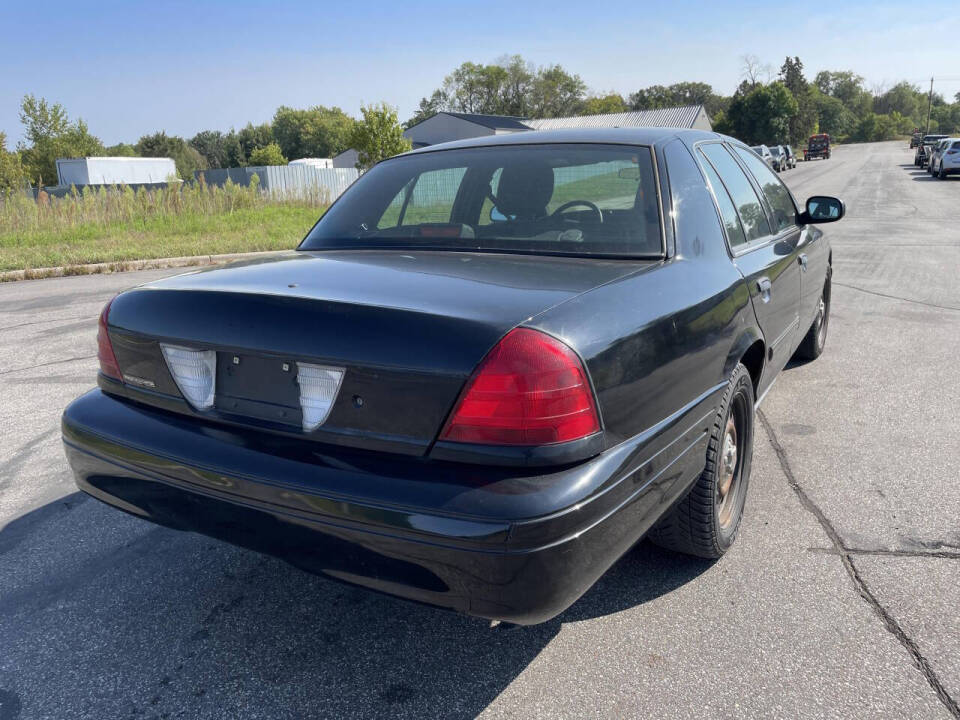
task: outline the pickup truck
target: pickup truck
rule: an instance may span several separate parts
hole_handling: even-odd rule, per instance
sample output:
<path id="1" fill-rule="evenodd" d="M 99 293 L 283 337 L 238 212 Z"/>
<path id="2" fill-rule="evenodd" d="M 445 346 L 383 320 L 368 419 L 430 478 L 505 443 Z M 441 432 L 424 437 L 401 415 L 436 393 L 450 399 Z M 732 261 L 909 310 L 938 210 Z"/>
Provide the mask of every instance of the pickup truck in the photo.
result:
<path id="1" fill-rule="evenodd" d="M 914 165 L 921 168 L 927 167 L 933 147 L 937 145 L 939 141 L 948 137 L 948 135 L 942 134 L 930 134 L 924 135 L 915 152 Z"/>
<path id="2" fill-rule="evenodd" d="M 751 470 L 755 409 L 791 357 L 811 361 L 823 352 L 830 313 L 832 252 L 818 225 L 843 218 L 842 201 L 817 195 L 798 206 L 788 188 L 752 149 L 732 138 L 698 130 L 620 128 L 528 133 L 465 140 L 407 152 L 373 166 L 330 207 L 294 252 L 166 278 L 121 293 L 105 305 L 98 324 L 99 387 L 70 403 L 62 418 L 63 442 L 79 488 L 106 503 L 153 523 L 196 532 L 277 556 L 303 569 L 363 587 L 497 621 L 536 624 L 560 614 L 642 537 L 689 554 L 716 559 L 731 547 L 740 526 Z"/>
<path id="3" fill-rule="evenodd" d="M 807 146 L 804 150 L 804 160 L 807 161 L 817 158 L 829 159 L 831 155 L 830 138 L 829 134 L 815 134 L 810 136 Z"/>

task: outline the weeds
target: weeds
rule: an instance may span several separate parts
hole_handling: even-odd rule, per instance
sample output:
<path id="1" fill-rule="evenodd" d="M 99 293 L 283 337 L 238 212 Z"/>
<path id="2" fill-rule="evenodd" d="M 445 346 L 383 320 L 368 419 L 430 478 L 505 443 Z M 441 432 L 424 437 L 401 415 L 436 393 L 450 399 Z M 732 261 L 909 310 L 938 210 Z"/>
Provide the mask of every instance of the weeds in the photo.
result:
<path id="1" fill-rule="evenodd" d="M 41 192 L 37 200 L 17 193 L 0 198 L 0 270 L 22 269 L 80 263 L 104 262 L 173 256 L 293 248 L 329 203 L 329 194 L 321 187 L 289 199 L 260 191 L 256 175 L 247 188 L 228 181 L 223 187 L 209 186 L 202 182 L 151 189 L 125 187 L 72 189 L 66 196 L 58 198 Z"/>

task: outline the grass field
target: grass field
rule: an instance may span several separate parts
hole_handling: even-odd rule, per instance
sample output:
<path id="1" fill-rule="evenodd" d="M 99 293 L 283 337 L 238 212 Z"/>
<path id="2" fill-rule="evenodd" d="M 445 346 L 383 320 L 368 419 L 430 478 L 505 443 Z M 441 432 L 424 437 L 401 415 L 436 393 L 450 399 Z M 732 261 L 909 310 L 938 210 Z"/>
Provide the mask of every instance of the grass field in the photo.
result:
<path id="1" fill-rule="evenodd" d="M 321 197 L 286 202 L 272 199 L 253 188 L 229 187 L 225 189 L 196 187 L 135 193 L 129 189 L 44 199 L 38 202 L 22 197 L 0 200 L 0 271 L 141 259 L 287 249 L 294 247 L 322 213 L 326 204 Z"/>

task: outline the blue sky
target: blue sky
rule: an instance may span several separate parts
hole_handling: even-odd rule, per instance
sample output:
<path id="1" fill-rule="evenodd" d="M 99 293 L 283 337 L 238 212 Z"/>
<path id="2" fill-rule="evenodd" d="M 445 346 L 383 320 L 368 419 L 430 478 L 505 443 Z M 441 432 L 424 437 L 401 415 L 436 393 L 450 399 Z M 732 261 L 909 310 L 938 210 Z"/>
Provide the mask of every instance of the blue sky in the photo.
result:
<path id="1" fill-rule="evenodd" d="M 188 137 L 202 129 L 227 129 L 270 119 L 277 106 L 338 105 L 354 115 L 362 103 L 385 101 L 399 108 L 401 119 L 410 117 L 421 97 L 428 94 L 462 61 L 489 62 L 505 54 L 519 53 L 539 65 L 557 63 L 580 75 L 592 90 L 629 93 L 643 86 L 689 80 L 709 82 L 720 92 L 731 93 L 740 79 L 741 56 L 747 52 L 778 68 L 786 55 L 800 55 L 809 79 L 820 69 L 853 69 L 866 78 L 868 87 L 905 79 L 924 84 L 931 74 L 945 78 L 936 88 L 950 98 L 960 90 L 960 23 L 955 0 L 923 2 L 923 17 L 952 16 L 931 39 L 908 3 L 864 2 L 618 2 L 534 2 L 487 0 L 469 3 L 428 1 L 366 2 L 59 2 L 32 3 L 0 0 L 3 42 L 0 46 L 0 126 L 12 146 L 22 135 L 16 107 L 27 91 L 64 104 L 72 118 L 82 117 L 105 143 L 135 142 L 140 135 L 160 129 Z"/>

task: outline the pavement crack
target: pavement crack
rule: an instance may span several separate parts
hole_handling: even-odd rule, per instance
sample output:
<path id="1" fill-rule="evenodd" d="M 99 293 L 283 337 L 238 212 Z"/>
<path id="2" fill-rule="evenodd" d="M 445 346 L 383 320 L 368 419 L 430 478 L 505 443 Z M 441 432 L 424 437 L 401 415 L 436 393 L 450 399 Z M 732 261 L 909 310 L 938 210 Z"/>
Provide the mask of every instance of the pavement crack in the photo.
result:
<path id="1" fill-rule="evenodd" d="M 762 410 L 757 410 L 757 416 L 778 458 L 779 463 L 788 483 L 800 501 L 802 506 L 815 517 L 830 540 L 834 551 L 839 557 L 856 590 L 863 600 L 868 603 L 887 629 L 902 645 L 948 712 L 955 718 L 960 719 L 960 706 L 949 694 L 930 663 L 892 615 L 882 605 L 863 579 L 853 560 L 854 553 L 846 546 L 841 536 L 829 519 L 804 490 L 797 480 L 790 465 L 785 449 L 779 441 L 772 426 Z"/>
<path id="2" fill-rule="evenodd" d="M 85 356 L 73 357 L 27 366 L 0 371 L 0 376 L 27 370 L 59 364 L 76 361 L 93 359 L 97 357 L 97 355 L 87 355 Z"/>
<path id="3" fill-rule="evenodd" d="M 861 548 L 848 548 L 844 550 L 836 550 L 832 548 L 808 548 L 808 552 L 840 555 L 845 553 L 849 555 L 854 555 L 888 557 L 921 558 L 950 559 L 960 560 L 960 551 L 955 552 L 942 550 L 920 551 Z"/>
<path id="4" fill-rule="evenodd" d="M 937 309 L 952 311 L 960 311 L 960 307 L 938 304 L 914 299 L 867 289 L 834 280 L 832 284 L 855 290 L 864 293 L 886 298 Z"/>
<path id="5" fill-rule="evenodd" d="M 56 317 L 43 320 L 36 320 L 9 325 L 4 326 L 0 326 L 0 331 L 1 331 L 42 324 L 47 324 L 69 320 L 94 319 L 92 315 L 88 313 L 87 314 L 64 317 Z"/>

